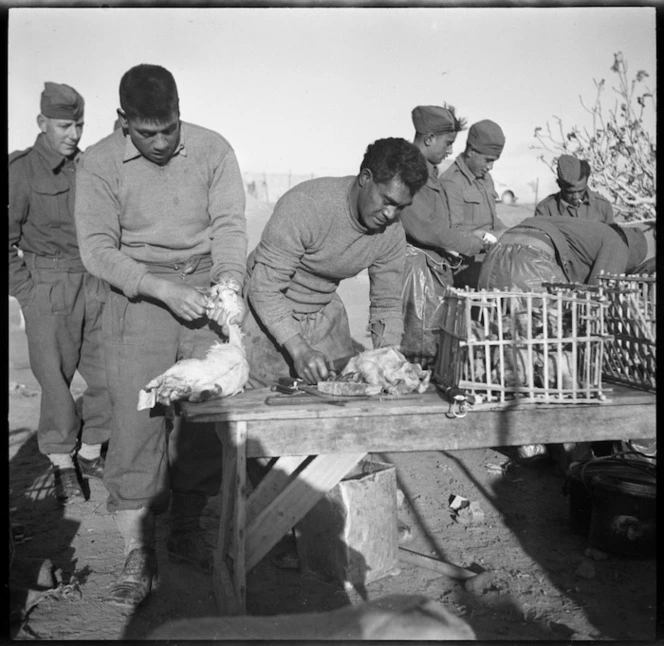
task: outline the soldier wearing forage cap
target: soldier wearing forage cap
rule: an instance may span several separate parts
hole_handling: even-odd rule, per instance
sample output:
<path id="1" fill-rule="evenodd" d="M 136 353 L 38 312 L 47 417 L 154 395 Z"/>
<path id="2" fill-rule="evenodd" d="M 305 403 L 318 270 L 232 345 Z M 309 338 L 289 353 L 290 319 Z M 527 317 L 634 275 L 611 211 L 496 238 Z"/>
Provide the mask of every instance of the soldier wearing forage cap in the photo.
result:
<path id="1" fill-rule="evenodd" d="M 103 284 L 85 270 L 80 257 L 74 222 L 74 180 L 83 126 L 84 99 L 76 90 L 67 85 L 46 82 L 37 122 L 41 131 L 33 147 L 9 155 L 9 293 L 18 299 L 24 316 L 31 368 L 41 387 L 41 408 L 37 434 L 40 451 L 48 456 L 53 466 L 57 499 L 64 503 L 84 497 L 75 467 L 86 477 L 101 477 L 103 472 L 102 444 L 108 440 L 110 429 L 110 407 L 102 352 L 100 320 L 104 289 Z M 83 395 L 82 419 L 69 389 L 77 368 L 88 386 Z M 80 436 L 81 444 L 77 454 L 73 455 Z"/>
<path id="2" fill-rule="evenodd" d="M 489 172 L 502 153 L 505 142 L 505 137 L 499 125 L 491 120 L 482 120 L 472 125 L 469 130 L 465 149 L 441 176 L 441 183 L 447 195 L 453 226 L 469 231 L 481 232 L 486 244 L 491 245 L 506 226 L 497 216 L 496 206 L 497 194 Z M 481 255 L 476 255 L 474 260 L 463 266 L 455 275 L 455 285 L 474 287 L 481 262 Z"/>
<path id="3" fill-rule="evenodd" d="M 588 189 L 588 180 L 592 171 L 588 162 L 569 155 L 565 154 L 559 157 L 557 165 L 557 181 L 560 191 L 545 198 L 536 207 L 535 216 L 565 216 L 576 217 L 611 224 L 613 220 L 613 210 L 608 200 L 599 194 Z"/>
<path id="4" fill-rule="evenodd" d="M 426 368 L 436 357 L 436 316 L 440 307 L 440 299 L 446 288 L 454 283 L 453 269 L 460 265 L 462 255 L 471 257 L 482 252 L 486 243 L 482 240 L 485 230 L 469 231 L 453 226 L 447 197 L 439 177 L 438 165 L 451 154 L 453 145 L 458 133 L 465 128 L 465 120 L 456 116 L 454 106 L 417 106 L 412 111 L 412 119 L 415 130 L 414 144 L 422 153 L 426 160 L 429 173 L 426 185 L 414 196 L 413 203 L 402 212 L 400 219 L 406 233 L 407 249 L 402 297 L 404 312 L 404 334 L 401 349 L 411 361 L 419 362 Z M 423 295 L 419 290 L 423 280 L 431 287 Z M 423 301 L 422 305 L 417 306 L 417 302 Z"/>

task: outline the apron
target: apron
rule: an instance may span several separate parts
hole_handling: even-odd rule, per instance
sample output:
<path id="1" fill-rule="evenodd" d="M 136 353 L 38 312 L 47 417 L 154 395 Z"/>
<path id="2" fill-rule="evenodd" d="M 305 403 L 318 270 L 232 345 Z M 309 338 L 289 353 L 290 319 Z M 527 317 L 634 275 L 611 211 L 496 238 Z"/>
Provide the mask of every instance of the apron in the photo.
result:
<path id="1" fill-rule="evenodd" d="M 242 326 L 244 344 L 247 358 L 250 368 L 249 386 L 255 388 L 276 384 L 280 377 L 297 377 L 292 360 L 287 351 L 278 344 L 259 320 L 254 310 L 250 305 Z M 293 313 L 293 318 L 298 322 L 302 336 L 312 348 L 321 352 L 331 361 L 349 356 L 354 354 L 354 344 L 352 339 L 346 310 L 338 295 L 334 293 L 332 301 L 315 313 L 305 314 Z"/>
<path id="2" fill-rule="evenodd" d="M 425 369 L 434 365 L 438 346 L 438 332 L 440 328 L 443 302 L 448 286 L 452 286 L 453 280 L 452 268 L 445 262 L 439 263 L 423 250 L 407 244 L 402 292 L 402 297 L 404 324 L 404 332 L 400 350 L 411 363 L 418 363 Z"/>

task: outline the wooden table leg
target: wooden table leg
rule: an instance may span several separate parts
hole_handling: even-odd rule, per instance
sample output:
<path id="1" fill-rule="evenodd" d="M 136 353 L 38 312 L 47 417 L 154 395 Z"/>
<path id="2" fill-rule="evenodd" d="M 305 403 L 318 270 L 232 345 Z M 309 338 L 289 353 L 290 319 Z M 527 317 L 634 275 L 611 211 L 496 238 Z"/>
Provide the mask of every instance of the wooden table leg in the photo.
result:
<path id="1" fill-rule="evenodd" d="M 264 476 L 251 493 L 247 501 L 245 521 L 247 526 L 252 525 L 256 518 L 264 509 L 268 507 L 287 485 L 289 481 L 295 478 L 304 465 L 312 460 L 310 456 L 283 456 L 276 459 L 270 469 Z"/>
<path id="2" fill-rule="evenodd" d="M 246 610 L 245 526 L 246 500 L 246 444 L 247 422 L 228 422 L 215 425 L 222 444 L 222 465 L 221 508 L 218 539 L 213 562 L 213 584 L 216 601 L 221 615 L 245 614 Z"/>
<path id="3" fill-rule="evenodd" d="M 217 423 L 217 432 L 222 443 L 222 475 L 221 508 L 218 541 L 214 556 L 213 587 L 220 615 L 246 614 L 246 573 L 255 566 L 284 535 L 305 516 L 322 497 L 339 482 L 367 454 L 363 453 L 305 456 L 284 456 L 276 462 L 283 465 L 283 473 L 276 464 L 272 473 L 268 473 L 262 487 L 258 487 L 247 504 L 246 461 L 247 422 Z M 247 506 L 250 514 L 247 520 Z"/>
<path id="4" fill-rule="evenodd" d="M 341 481 L 344 477 L 367 453 L 320 455 L 316 456 L 298 473 L 296 478 L 287 481 L 280 493 L 273 498 L 266 507 L 256 514 L 256 510 L 252 510 L 252 521 L 247 527 L 245 540 L 246 550 L 246 571 L 251 570 L 287 532 L 299 522 L 328 491 Z"/>

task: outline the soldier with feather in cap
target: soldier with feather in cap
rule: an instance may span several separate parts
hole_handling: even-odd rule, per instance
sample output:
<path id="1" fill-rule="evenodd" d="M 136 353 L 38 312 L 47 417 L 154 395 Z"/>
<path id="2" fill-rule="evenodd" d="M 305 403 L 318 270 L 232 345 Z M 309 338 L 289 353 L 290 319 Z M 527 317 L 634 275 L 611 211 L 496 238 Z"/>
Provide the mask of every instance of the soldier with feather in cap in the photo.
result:
<path id="1" fill-rule="evenodd" d="M 448 198 L 439 178 L 439 164 L 452 153 L 452 147 L 459 132 L 465 129 L 466 120 L 458 117 L 453 106 L 419 105 L 412 110 L 412 121 L 415 129 L 414 144 L 422 153 L 426 160 L 429 174 L 426 185 L 414 196 L 412 204 L 404 209 L 400 217 L 407 238 L 407 247 L 402 295 L 404 315 L 404 336 L 400 348 L 408 358 L 426 368 L 434 362 L 436 356 L 438 317 L 446 287 L 454 284 L 454 270 L 461 265 L 464 256 L 472 257 L 486 249 L 485 230 L 470 231 L 453 226 Z"/>
<path id="2" fill-rule="evenodd" d="M 40 132 L 33 147 L 9 155 L 9 293 L 18 300 L 24 317 L 31 368 L 41 388 L 41 409 L 37 432 L 39 449 L 52 463 L 57 499 L 64 504 L 85 498 L 78 476 L 102 478 L 104 464 L 100 449 L 110 435 L 110 406 L 101 339 L 101 312 L 104 295 L 104 284 L 86 271 L 81 261 L 74 222 L 74 198 L 75 176 L 84 116 L 84 98 L 73 88 L 64 84 L 45 82 L 37 122 Z M 77 369 L 88 384 L 82 402 L 82 420 L 69 387 Z"/>

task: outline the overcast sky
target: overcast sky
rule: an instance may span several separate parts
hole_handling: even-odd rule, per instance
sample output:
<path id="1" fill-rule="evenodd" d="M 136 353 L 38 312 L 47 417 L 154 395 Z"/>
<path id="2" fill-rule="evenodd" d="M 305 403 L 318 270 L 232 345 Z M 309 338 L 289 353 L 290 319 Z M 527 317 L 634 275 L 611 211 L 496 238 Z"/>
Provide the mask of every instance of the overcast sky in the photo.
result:
<path id="1" fill-rule="evenodd" d="M 160 64 L 172 71 L 178 84 L 182 119 L 222 132 L 234 147 L 244 171 L 341 175 L 356 172 L 367 144 L 380 137 L 399 136 L 412 140 L 411 109 L 416 105 L 450 103 L 471 123 L 488 117 L 500 123 L 508 141 L 493 175 L 521 173 L 520 180 L 551 176 L 540 161 L 529 166 L 524 160 L 535 160 L 538 152 L 530 151 L 534 128 L 559 115 L 567 125 L 587 119 L 578 99 L 594 100 L 593 79 L 616 79 L 610 71 L 614 52 L 623 51 L 631 71 L 646 70 L 655 89 L 655 8 L 430 8 L 164 9 L 15 8 L 9 11 L 9 151 L 31 146 L 37 133 L 36 117 L 45 80 L 73 85 L 86 99 L 85 129 L 81 147 L 85 148 L 110 132 L 117 114 L 119 77 L 138 62 Z M 466 137 L 462 132 L 454 151 L 461 152 Z"/>

